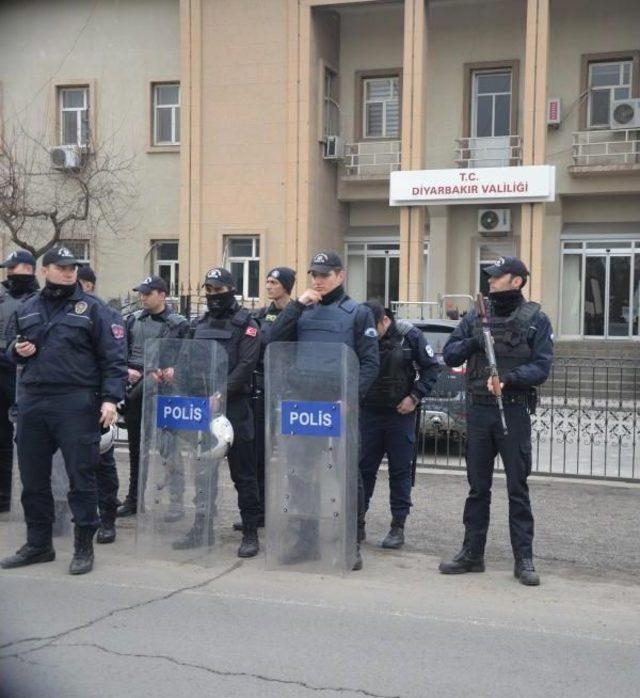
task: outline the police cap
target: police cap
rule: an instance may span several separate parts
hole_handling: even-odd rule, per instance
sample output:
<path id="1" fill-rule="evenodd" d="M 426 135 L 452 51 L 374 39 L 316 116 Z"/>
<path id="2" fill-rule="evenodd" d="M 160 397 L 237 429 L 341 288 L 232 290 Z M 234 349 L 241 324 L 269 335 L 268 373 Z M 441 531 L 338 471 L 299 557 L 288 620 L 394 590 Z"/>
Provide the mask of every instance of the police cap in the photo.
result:
<path id="1" fill-rule="evenodd" d="M 55 247 L 47 251 L 43 257 L 42 262 L 43 266 L 47 266 L 51 264 L 55 264 L 59 266 L 79 266 L 81 263 L 68 248 L 63 246 L 61 247 Z"/>
<path id="2" fill-rule="evenodd" d="M 0 263 L 0 268 L 5 268 L 12 269 L 19 264 L 28 264 L 34 267 L 36 266 L 36 259 L 32 254 L 25 250 L 19 250 L 11 253 L 4 262 Z"/>
<path id="3" fill-rule="evenodd" d="M 318 253 L 312 258 L 308 272 L 328 273 L 343 268 L 343 264 L 341 258 L 337 253 L 330 251 L 324 251 Z"/>
<path id="4" fill-rule="evenodd" d="M 496 277 L 508 274 L 521 277 L 525 281 L 529 275 L 529 272 L 525 264 L 519 258 L 507 256 L 509 257 L 500 257 L 494 264 L 487 267 L 483 270 L 489 277 Z"/>
<path id="5" fill-rule="evenodd" d="M 236 285 L 235 280 L 230 272 L 226 269 L 222 267 L 213 267 L 206 272 L 203 286 L 209 286 L 218 287 L 227 286 L 234 290 L 236 289 Z"/>
<path id="6" fill-rule="evenodd" d="M 145 294 L 147 294 L 155 290 L 157 290 L 168 294 L 168 288 L 165 280 L 158 276 L 151 276 L 146 278 L 132 290 Z"/>

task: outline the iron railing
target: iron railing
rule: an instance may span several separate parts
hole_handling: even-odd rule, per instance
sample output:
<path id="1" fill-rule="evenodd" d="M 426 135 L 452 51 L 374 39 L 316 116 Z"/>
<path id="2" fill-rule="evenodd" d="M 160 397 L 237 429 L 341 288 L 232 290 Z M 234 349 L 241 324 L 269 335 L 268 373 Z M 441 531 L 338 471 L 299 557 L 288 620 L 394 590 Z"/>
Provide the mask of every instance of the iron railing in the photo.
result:
<path id="1" fill-rule="evenodd" d="M 522 138 L 518 135 L 510 136 L 486 137 L 471 137 L 455 139 L 457 146 L 455 150 L 456 155 L 455 162 L 460 168 L 519 166 L 522 161 Z"/>
<path id="2" fill-rule="evenodd" d="M 640 360 L 631 359 L 605 360 L 568 358 L 555 361 L 549 380 L 540 388 L 538 408 L 532 418 L 532 472 L 537 474 L 622 480 L 640 480 Z M 418 463 L 426 467 L 445 468 L 465 468 L 467 400 L 463 392 L 452 398 L 431 397 L 426 399 L 421 417 Z M 497 457 L 496 470 L 504 469 Z"/>
<path id="3" fill-rule="evenodd" d="M 573 133 L 572 157 L 574 166 L 579 167 L 606 166 L 623 166 L 640 165 L 640 129 L 601 130 L 583 131 Z"/>
<path id="4" fill-rule="evenodd" d="M 401 169 L 401 141 L 364 141 L 355 143 L 346 144 L 344 154 L 345 176 L 357 178 L 388 178 L 391 172 Z"/>
<path id="5" fill-rule="evenodd" d="M 437 301 L 391 301 L 391 309 L 398 318 L 421 320 L 440 319 L 449 319 L 458 320 L 473 307 L 474 300 L 472 296 L 465 294 L 438 294 Z"/>

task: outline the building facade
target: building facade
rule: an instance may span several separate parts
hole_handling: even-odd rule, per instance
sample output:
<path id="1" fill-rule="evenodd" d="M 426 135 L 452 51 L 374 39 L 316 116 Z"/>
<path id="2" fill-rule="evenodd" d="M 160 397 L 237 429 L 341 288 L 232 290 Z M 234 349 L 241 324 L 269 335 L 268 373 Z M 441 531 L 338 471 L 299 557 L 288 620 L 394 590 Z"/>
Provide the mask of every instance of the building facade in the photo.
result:
<path id="1" fill-rule="evenodd" d="M 153 270 L 171 280 L 179 280 L 178 254 L 180 170 L 180 14 L 177 0 L 138 0 L 119 4 L 108 0 L 87 3 L 80 0 L 31 0 L 27 2 L 8 0 L 0 5 L 0 119 L 4 136 L 9 138 L 16 132 L 37 140 L 45 149 L 91 141 L 99 143 L 122 163 L 132 157 L 130 179 L 138 195 L 122 219 L 122 230 L 113 231 L 105 226 L 89 229 L 81 224 L 64 229 L 64 242 L 96 269 L 99 293 L 106 298 L 121 297 Z M 2 255 L 13 249 L 3 230 Z"/>
<path id="2" fill-rule="evenodd" d="M 640 5 L 632 0 L 597 3 L 580 0 L 406 0 L 402 2 L 279 0 L 222 2 L 191 0 L 182 3 L 183 84 L 189 84 L 190 124 L 182 164 L 181 264 L 196 280 L 209 259 L 217 259 L 244 238 L 259 247 L 259 276 L 275 263 L 287 263 L 303 271 L 313 250 L 329 246 L 345 253 L 349 291 L 358 299 L 374 296 L 390 301 L 435 301 L 439 294 L 475 294 L 482 286 L 481 268 L 502 254 L 520 254 L 531 266 L 530 296 L 543 302 L 561 339 L 639 339 L 638 304 L 640 281 L 640 121 L 627 127 L 610 122 L 613 102 L 628 100 L 638 113 L 640 74 L 637 28 L 640 24 Z M 389 173 L 395 169 L 538 165 L 556 166 L 555 203 L 389 207 Z"/>
<path id="3" fill-rule="evenodd" d="M 206 267 L 222 262 L 232 267 L 245 298 L 259 297 L 268 267 L 282 263 L 298 268 L 300 289 L 311 253 L 322 248 L 337 249 L 347 262 L 349 292 L 358 300 L 434 302 L 444 295 L 473 295 L 483 288 L 481 268 L 503 254 L 519 254 L 531 267 L 530 297 L 542 302 L 561 340 L 587 346 L 592 339 L 635 350 L 640 330 L 640 4 L 633 0 L 264 0 L 166 0 L 120 3 L 98 2 L 87 24 L 87 3 L 63 0 L 55 2 L 4 3 L 0 25 L 0 77 L 5 119 L 29 102 L 31 111 L 57 109 L 63 120 L 59 89 L 84 85 L 91 89 L 87 97 L 72 91 L 69 98 L 88 99 L 98 123 L 125 124 L 118 133 L 140 155 L 140 227 L 129 241 L 98 239 L 94 262 L 110 294 L 122 293 L 141 274 L 158 270 L 170 280 L 198 286 Z M 389 179 L 391 171 L 548 165 L 556 168 L 556 195 L 553 203 L 389 206 Z"/>

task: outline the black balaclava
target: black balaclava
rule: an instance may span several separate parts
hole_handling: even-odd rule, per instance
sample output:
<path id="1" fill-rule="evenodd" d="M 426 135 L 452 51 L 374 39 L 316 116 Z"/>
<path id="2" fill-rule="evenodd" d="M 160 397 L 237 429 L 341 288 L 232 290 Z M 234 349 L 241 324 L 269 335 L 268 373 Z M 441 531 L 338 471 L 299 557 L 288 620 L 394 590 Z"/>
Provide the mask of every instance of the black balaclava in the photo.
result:
<path id="1" fill-rule="evenodd" d="M 34 289 L 35 274 L 12 274 L 7 277 L 6 286 L 11 294 L 20 295 L 32 290 Z"/>
<path id="2" fill-rule="evenodd" d="M 497 316 L 505 317 L 509 315 L 513 312 L 524 302 L 524 298 L 520 289 L 510 289 L 503 291 L 489 293 L 489 298 L 493 312 Z"/>
<path id="3" fill-rule="evenodd" d="M 231 290 L 222 293 L 207 295 L 206 300 L 208 309 L 211 314 L 215 316 L 219 316 L 233 306 L 235 302 L 235 290 Z"/>

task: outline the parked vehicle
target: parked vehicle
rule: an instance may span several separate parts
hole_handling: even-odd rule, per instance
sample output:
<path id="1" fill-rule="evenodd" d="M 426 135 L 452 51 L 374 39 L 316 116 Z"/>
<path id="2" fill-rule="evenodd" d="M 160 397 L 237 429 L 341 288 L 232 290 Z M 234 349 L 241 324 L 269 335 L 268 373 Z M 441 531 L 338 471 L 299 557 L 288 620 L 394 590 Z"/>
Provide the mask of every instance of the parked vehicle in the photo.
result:
<path id="1" fill-rule="evenodd" d="M 466 365 L 452 369 L 446 365 L 442 357 L 442 350 L 449 336 L 457 325 L 457 321 L 445 319 L 435 319 L 433 320 L 410 320 L 416 327 L 422 331 L 426 339 L 433 350 L 441 368 L 437 381 L 430 396 L 422 400 L 422 407 L 420 431 L 425 436 L 436 436 L 445 432 L 454 433 L 461 436 L 466 433 Z"/>

